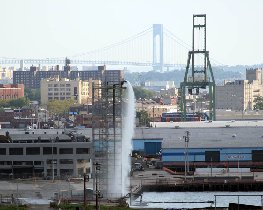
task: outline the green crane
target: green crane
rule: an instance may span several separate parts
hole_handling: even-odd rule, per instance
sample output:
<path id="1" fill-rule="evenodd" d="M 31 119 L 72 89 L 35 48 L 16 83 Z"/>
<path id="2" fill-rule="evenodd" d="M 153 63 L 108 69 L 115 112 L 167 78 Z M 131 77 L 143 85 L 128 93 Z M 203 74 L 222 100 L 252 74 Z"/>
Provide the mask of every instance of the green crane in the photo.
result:
<path id="1" fill-rule="evenodd" d="M 208 89 L 209 93 L 209 120 L 216 120 L 215 109 L 215 82 L 211 65 L 209 58 L 209 51 L 206 50 L 206 14 L 199 14 L 197 15 L 193 15 L 193 28 L 192 51 L 189 51 L 185 75 L 184 77 L 184 81 L 180 83 L 181 96 L 180 105 L 182 116 L 182 121 L 186 121 L 186 90 L 188 90 L 188 94 L 193 95 L 199 95 L 201 89 Z M 196 63 L 194 62 L 196 58 Z M 192 74 L 189 73 L 192 71 Z"/>

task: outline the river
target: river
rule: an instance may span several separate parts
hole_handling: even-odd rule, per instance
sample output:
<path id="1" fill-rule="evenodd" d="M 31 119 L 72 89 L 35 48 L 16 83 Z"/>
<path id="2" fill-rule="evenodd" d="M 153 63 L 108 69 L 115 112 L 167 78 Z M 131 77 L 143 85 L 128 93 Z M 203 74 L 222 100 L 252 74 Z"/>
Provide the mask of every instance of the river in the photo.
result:
<path id="1" fill-rule="evenodd" d="M 228 207 L 229 203 L 236 203 L 243 204 L 261 206 L 261 196 L 263 196 L 263 192 L 144 192 L 142 198 L 142 204 L 147 204 L 146 208 L 173 208 L 178 209 L 185 208 L 183 209 L 192 208 L 199 208 L 206 207 L 215 206 L 215 196 L 216 194 L 216 207 Z M 134 207 L 140 204 L 140 197 L 134 203 Z M 185 203 L 179 203 L 183 201 Z M 139 208 L 143 208 L 142 206 Z"/>

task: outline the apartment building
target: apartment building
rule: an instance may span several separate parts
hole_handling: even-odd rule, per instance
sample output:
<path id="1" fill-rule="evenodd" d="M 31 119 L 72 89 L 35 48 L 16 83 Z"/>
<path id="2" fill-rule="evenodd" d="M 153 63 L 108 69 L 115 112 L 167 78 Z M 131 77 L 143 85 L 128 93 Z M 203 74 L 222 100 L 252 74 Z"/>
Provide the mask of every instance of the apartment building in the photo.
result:
<path id="1" fill-rule="evenodd" d="M 57 78 L 57 77 L 62 78 L 67 78 L 71 80 L 75 80 L 78 78 L 83 81 L 92 79 L 93 80 L 100 80 L 104 83 L 108 82 L 108 84 L 117 84 L 124 79 L 124 74 L 123 70 L 106 70 L 106 66 L 105 65 L 103 66 L 93 67 L 93 70 L 84 70 L 80 71 L 76 70 L 71 70 L 71 66 L 64 66 L 64 70 L 60 70 L 56 67 L 55 69 L 47 70 L 40 70 L 36 67 L 35 66 L 31 66 L 29 71 L 14 71 L 13 76 L 13 84 L 24 84 L 26 89 L 27 88 L 31 88 L 33 89 L 40 88 L 40 84 L 42 79 Z"/>
<path id="2" fill-rule="evenodd" d="M 42 79 L 41 82 L 41 104 L 46 104 L 50 100 L 62 100 L 73 99 L 77 100 L 77 103 L 82 104 L 91 102 L 92 98 L 92 80 L 87 81 L 83 81 L 79 79 L 74 80 L 70 80 L 66 78 L 55 78 L 51 79 Z"/>
<path id="3" fill-rule="evenodd" d="M 215 99 L 216 109 L 221 109 L 242 110 L 240 111 L 247 110 L 253 110 L 254 105 L 255 105 L 254 101 L 257 96 L 263 96 L 262 72 L 262 69 L 257 68 L 259 69 L 246 69 L 246 80 L 225 81 L 223 85 L 218 85 L 217 84 L 215 93 L 216 101 Z"/>

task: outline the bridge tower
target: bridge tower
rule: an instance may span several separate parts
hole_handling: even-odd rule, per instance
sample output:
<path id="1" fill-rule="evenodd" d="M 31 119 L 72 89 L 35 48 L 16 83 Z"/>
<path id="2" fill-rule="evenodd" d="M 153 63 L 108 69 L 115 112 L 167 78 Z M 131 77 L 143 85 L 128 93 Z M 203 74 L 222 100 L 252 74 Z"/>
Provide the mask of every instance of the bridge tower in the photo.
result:
<path id="1" fill-rule="evenodd" d="M 215 114 L 215 82 L 212 69 L 209 58 L 209 51 L 206 50 L 206 14 L 199 14 L 197 15 L 193 15 L 193 26 L 192 51 L 189 51 L 185 75 L 184 80 L 180 85 L 181 95 L 180 106 L 182 114 L 182 119 L 186 122 L 186 90 L 188 90 L 188 94 L 193 95 L 199 95 L 199 89 L 208 89 L 209 93 L 209 119 L 214 121 L 216 117 Z M 195 59 L 200 62 L 195 66 Z M 191 74 L 188 74 L 190 67 L 191 63 Z"/>
<path id="2" fill-rule="evenodd" d="M 152 61 L 153 70 L 157 70 L 162 71 L 163 67 L 164 60 L 163 59 L 163 25 L 161 24 L 153 24 L 153 63 Z"/>

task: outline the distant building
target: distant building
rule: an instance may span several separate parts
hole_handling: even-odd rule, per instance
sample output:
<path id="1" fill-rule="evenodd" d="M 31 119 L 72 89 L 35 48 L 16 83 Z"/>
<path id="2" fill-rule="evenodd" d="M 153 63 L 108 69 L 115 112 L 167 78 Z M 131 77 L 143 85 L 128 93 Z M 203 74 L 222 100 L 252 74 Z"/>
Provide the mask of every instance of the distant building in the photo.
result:
<path id="1" fill-rule="evenodd" d="M 50 100 L 59 100 L 76 99 L 79 104 L 90 103 L 92 99 L 92 80 L 87 81 L 83 81 L 79 79 L 74 80 L 70 80 L 65 78 L 55 78 L 51 79 L 42 79 L 41 82 L 41 104 L 46 104 Z M 95 82 L 98 83 L 98 81 Z"/>
<path id="2" fill-rule="evenodd" d="M 139 99 L 136 103 L 136 111 L 139 112 L 143 110 L 144 111 L 146 111 L 149 117 L 150 118 L 155 121 L 160 121 L 161 119 L 162 113 L 169 112 L 176 112 L 177 110 L 177 105 L 162 105 L 158 104 L 154 101 L 150 100 L 145 100 L 141 101 Z"/>
<path id="3" fill-rule="evenodd" d="M 221 109 L 242 110 L 253 110 L 255 104 L 254 101 L 257 96 L 263 96 L 262 72 L 262 69 L 247 69 L 246 72 L 246 80 L 236 80 L 232 82 L 227 81 L 223 84 L 225 85 L 217 86 L 216 87 L 215 95 L 216 99 L 215 103 L 217 109 Z"/>
<path id="4" fill-rule="evenodd" d="M 145 84 L 145 88 L 149 90 L 159 91 L 163 90 L 167 90 L 172 88 L 176 88 L 175 87 L 174 81 L 146 81 Z"/>
<path id="5" fill-rule="evenodd" d="M 40 85 L 41 79 L 58 78 L 56 77 L 62 78 L 66 78 L 72 80 L 74 80 L 78 78 L 83 81 L 91 79 L 94 80 L 100 80 L 103 82 L 107 82 L 110 84 L 114 84 L 118 83 L 123 80 L 124 76 L 124 74 L 122 70 L 106 70 L 106 66 L 103 66 L 93 67 L 93 70 L 87 69 L 89 70 L 84 70 L 80 71 L 76 70 L 72 70 L 72 67 L 67 65 L 66 67 L 65 65 L 63 70 L 59 70 L 58 66 L 57 65 L 55 69 L 47 70 L 38 70 L 38 68 L 34 66 L 31 66 L 29 71 L 14 71 L 13 76 L 13 83 L 16 84 L 24 84 L 26 89 L 27 88 L 31 88 L 33 89 L 40 88 Z"/>
<path id="6" fill-rule="evenodd" d="M 11 99 L 16 99 L 24 97 L 24 85 L 22 84 L 14 84 L 16 85 L 10 84 L 0 84 L 0 99 L 4 100 Z"/>
<path id="7" fill-rule="evenodd" d="M 0 80 L 12 80 L 13 76 L 13 72 L 15 69 L 15 67 L 7 67 L 9 68 L 5 67 L 0 67 Z"/>

